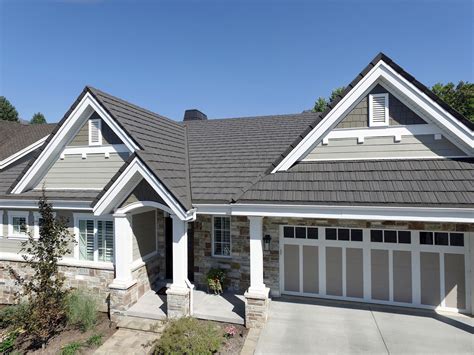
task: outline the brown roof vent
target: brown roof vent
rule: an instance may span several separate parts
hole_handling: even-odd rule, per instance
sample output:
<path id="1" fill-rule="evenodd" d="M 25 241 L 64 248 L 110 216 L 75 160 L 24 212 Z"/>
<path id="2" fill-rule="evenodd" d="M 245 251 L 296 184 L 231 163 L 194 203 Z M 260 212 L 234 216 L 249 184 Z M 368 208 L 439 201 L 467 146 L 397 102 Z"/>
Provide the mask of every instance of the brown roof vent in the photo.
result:
<path id="1" fill-rule="evenodd" d="M 183 121 L 190 121 L 203 120 L 207 120 L 207 115 L 196 109 L 185 110 Z"/>

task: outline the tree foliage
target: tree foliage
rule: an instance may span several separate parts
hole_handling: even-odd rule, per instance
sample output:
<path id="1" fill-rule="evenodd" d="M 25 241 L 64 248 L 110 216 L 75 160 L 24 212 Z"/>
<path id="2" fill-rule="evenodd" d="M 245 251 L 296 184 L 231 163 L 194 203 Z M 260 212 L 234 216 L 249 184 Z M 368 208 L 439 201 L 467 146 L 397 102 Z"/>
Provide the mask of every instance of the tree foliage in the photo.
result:
<path id="1" fill-rule="evenodd" d="M 0 120 L 12 121 L 17 122 L 19 121 L 18 113 L 16 109 L 5 96 L 0 96 Z"/>
<path id="2" fill-rule="evenodd" d="M 33 115 L 31 120 L 30 121 L 31 124 L 45 124 L 46 122 L 45 116 L 40 112 L 38 112 Z"/>
<path id="3" fill-rule="evenodd" d="M 461 81 L 456 85 L 451 82 L 446 84 L 438 83 L 432 87 L 432 91 L 445 102 L 455 109 L 457 111 L 462 114 L 474 123 L 474 84 L 467 82 Z"/>
<path id="4" fill-rule="evenodd" d="M 342 93 L 345 89 L 345 87 L 340 87 L 333 90 L 332 91 L 330 97 L 327 99 L 323 97 L 319 97 L 315 102 L 313 109 L 313 112 L 322 112 L 326 110 L 328 106 L 329 103 L 331 103 L 337 99 Z"/>
<path id="5" fill-rule="evenodd" d="M 60 327 L 65 322 L 65 302 L 67 291 L 64 287 L 64 276 L 58 271 L 58 261 L 69 252 L 69 246 L 75 241 L 67 228 L 66 219 L 55 219 L 53 215 L 53 206 L 47 201 L 44 192 L 38 204 L 41 220 L 39 231 L 39 238 L 35 239 L 31 233 L 27 241 L 22 243 L 22 249 L 23 257 L 33 271 L 32 277 L 22 278 L 13 268 L 9 269 L 22 289 L 22 296 L 27 300 L 29 317 L 21 325 L 25 332 L 31 339 L 34 344 L 45 344 L 50 337 L 57 333 Z"/>

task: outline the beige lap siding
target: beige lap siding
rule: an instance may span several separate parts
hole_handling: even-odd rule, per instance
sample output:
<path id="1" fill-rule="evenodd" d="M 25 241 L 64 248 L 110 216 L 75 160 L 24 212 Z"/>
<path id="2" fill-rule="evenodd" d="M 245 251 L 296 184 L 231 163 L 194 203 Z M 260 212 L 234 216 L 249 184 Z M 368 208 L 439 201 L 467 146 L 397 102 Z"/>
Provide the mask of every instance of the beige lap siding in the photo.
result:
<path id="1" fill-rule="evenodd" d="M 132 229 L 134 237 L 133 240 L 133 260 L 141 259 L 143 257 L 155 251 L 157 242 L 156 240 L 157 236 L 155 229 L 156 228 L 155 211 L 147 212 L 133 215 L 132 220 Z"/>

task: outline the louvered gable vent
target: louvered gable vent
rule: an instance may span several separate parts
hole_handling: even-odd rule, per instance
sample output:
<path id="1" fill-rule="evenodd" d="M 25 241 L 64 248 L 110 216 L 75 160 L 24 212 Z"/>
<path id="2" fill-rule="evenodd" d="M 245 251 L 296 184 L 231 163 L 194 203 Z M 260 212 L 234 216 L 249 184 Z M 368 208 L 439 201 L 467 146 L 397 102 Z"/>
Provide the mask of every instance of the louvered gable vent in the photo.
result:
<path id="1" fill-rule="evenodd" d="M 388 93 L 383 94 L 373 94 L 369 96 L 369 122 L 370 126 L 389 126 L 388 103 Z"/>
<path id="2" fill-rule="evenodd" d="M 99 119 L 93 119 L 89 120 L 89 145 L 100 145 L 102 144 L 101 125 L 101 120 Z"/>

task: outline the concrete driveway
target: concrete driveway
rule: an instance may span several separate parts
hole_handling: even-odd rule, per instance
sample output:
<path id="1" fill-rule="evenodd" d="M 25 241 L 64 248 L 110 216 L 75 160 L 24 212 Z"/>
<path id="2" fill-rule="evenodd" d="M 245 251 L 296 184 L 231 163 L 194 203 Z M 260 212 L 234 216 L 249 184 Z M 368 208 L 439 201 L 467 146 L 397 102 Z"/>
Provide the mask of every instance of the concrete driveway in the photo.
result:
<path id="1" fill-rule="evenodd" d="M 454 314 L 439 314 L 429 311 L 421 311 L 395 307 L 386 307 L 364 304 L 308 299 L 296 297 L 284 297 L 275 299 L 271 302 L 268 322 L 262 331 L 256 347 L 256 354 L 350 354 L 359 353 L 382 354 L 474 354 L 473 318 Z"/>

